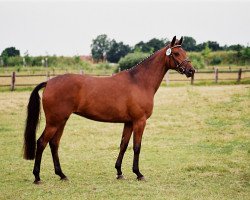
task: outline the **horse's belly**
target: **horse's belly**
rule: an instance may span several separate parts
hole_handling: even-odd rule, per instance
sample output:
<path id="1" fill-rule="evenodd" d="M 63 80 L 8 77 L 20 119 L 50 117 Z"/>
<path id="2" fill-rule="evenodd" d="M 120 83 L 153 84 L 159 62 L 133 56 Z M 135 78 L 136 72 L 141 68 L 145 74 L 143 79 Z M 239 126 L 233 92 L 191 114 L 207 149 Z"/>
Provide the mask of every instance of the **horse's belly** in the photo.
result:
<path id="1" fill-rule="evenodd" d="M 87 106 L 74 113 L 82 116 L 92 120 L 106 122 L 124 122 L 131 121 L 129 114 L 128 114 L 126 106 L 119 104 L 108 105 L 106 104 L 102 105 L 94 104 L 96 105 L 91 105 Z"/>
<path id="2" fill-rule="evenodd" d="M 132 120 L 127 116 L 123 116 L 119 114 L 117 115 L 118 114 L 113 115 L 115 114 L 105 113 L 106 114 L 95 112 L 96 113 L 92 112 L 75 112 L 75 114 L 79 115 L 92 120 L 103 122 L 107 122 L 122 123 L 127 122 Z"/>

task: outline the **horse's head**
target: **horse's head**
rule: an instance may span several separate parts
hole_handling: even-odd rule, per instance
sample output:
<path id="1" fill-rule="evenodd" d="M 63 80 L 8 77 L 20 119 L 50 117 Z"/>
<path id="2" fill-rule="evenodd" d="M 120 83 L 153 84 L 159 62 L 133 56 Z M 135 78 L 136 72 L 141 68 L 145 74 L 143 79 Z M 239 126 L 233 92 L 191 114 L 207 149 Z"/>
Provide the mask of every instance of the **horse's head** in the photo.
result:
<path id="1" fill-rule="evenodd" d="M 173 69 L 177 71 L 181 74 L 184 74 L 188 77 L 190 77 L 194 75 L 195 71 L 196 70 L 192 67 L 191 62 L 187 57 L 186 55 L 186 51 L 184 51 L 182 47 L 183 38 L 182 36 L 180 40 L 176 40 L 176 36 L 175 35 L 171 42 L 166 48 L 166 64 L 168 67 L 168 69 Z"/>

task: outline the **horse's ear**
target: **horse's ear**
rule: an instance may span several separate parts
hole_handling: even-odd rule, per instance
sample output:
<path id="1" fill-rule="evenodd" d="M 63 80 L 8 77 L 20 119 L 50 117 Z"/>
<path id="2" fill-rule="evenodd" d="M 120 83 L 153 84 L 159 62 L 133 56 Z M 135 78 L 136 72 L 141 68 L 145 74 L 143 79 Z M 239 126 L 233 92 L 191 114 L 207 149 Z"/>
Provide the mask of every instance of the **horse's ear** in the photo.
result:
<path id="1" fill-rule="evenodd" d="M 177 43 L 178 45 L 182 45 L 183 41 L 183 37 L 181 37 L 181 38 Z"/>
<path id="2" fill-rule="evenodd" d="M 174 36 L 171 42 L 171 46 L 172 48 L 175 44 L 176 40 L 176 36 Z"/>

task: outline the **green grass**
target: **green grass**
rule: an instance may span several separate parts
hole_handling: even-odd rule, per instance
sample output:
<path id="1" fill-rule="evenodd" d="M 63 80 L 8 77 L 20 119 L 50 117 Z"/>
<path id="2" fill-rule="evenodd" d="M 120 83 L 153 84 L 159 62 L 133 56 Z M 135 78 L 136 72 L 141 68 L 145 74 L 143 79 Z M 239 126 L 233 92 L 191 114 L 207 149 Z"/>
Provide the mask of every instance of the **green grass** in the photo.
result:
<path id="1" fill-rule="evenodd" d="M 42 185 L 36 185 L 32 184 L 34 178 L 32 174 L 33 161 L 23 160 L 21 154 L 26 107 L 30 92 L 26 91 L 12 92 L 5 91 L 0 93 L 0 144 L 1 148 L 0 155 L 0 199 L 221 199 L 249 199 L 250 191 L 250 85 L 234 85 L 230 86 L 209 86 L 161 87 L 155 98 L 154 113 L 148 121 L 143 138 L 140 162 L 140 169 L 148 181 L 139 183 L 132 171 L 132 147 L 130 143 L 123 162 L 123 170 L 126 180 L 120 181 L 116 180 L 116 171 L 114 165 L 119 151 L 118 147 L 120 142 L 121 133 L 123 125 L 96 122 L 72 115 L 67 124 L 61 141 L 60 154 L 62 169 L 69 178 L 69 182 L 63 182 L 55 175 L 49 148 L 45 149 L 41 167 Z M 44 125 L 44 116 L 42 116 L 38 136 L 42 132 Z"/>

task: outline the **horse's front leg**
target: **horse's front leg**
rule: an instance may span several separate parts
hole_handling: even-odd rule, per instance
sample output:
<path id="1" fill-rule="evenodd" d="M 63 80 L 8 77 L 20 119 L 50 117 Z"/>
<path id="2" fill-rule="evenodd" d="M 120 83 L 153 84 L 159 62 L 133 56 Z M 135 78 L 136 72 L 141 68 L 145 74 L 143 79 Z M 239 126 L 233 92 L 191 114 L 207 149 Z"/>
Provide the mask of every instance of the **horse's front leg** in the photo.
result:
<path id="1" fill-rule="evenodd" d="M 122 174 L 121 167 L 123 158 L 127 148 L 132 132 L 132 123 L 125 123 L 124 126 L 123 132 L 120 145 L 120 151 L 116 162 L 115 167 L 117 170 L 117 179 L 122 179 L 124 178 Z"/>
<path id="2" fill-rule="evenodd" d="M 133 123 L 133 147 L 134 153 L 133 168 L 132 168 L 134 173 L 137 175 L 137 179 L 140 180 L 144 180 L 144 176 L 140 173 L 139 166 L 139 157 L 141 146 L 141 142 L 143 133 L 146 123 L 146 119 L 143 118 L 143 119 L 138 120 L 134 122 Z"/>

